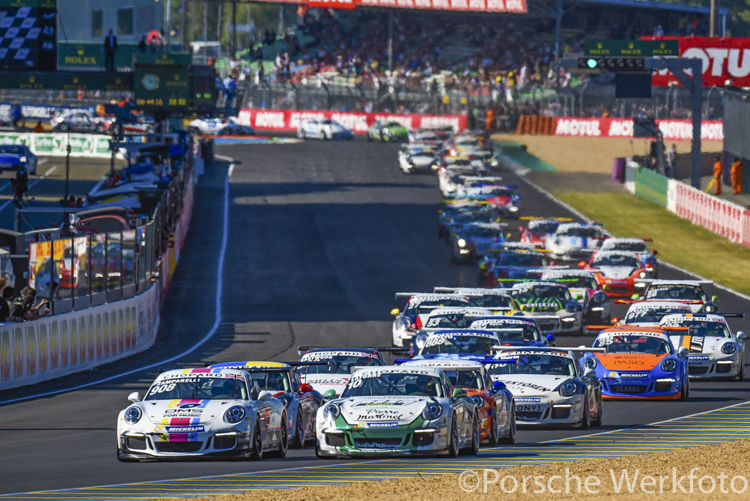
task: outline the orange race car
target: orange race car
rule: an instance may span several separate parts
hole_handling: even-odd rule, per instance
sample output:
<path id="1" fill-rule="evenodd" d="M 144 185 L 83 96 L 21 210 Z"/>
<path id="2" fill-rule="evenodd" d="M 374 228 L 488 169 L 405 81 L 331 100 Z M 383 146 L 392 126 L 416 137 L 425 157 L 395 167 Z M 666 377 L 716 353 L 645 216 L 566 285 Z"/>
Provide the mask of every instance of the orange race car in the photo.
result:
<path id="1" fill-rule="evenodd" d="M 590 330 L 602 329 L 595 340 L 592 351 L 585 354 L 580 361 L 584 370 L 593 370 L 602 382 L 602 394 L 604 399 L 649 399 L 686 400 L 689 394 L 688 363 L 685 356 L 688 350 L 682 347 L 675 349 L 671 342 L 667 331 L 686 329 L 680 328 L 619 326 L 615 327 L 589 326 Z"/>
<path id="2" fill-rule="evenodd" d="M 593 271 L 597 280 L 606 294 L 611 297 L 620 298 L 629 298 L 637 292 L 643 292 L 647 284 L 637 280 L 651 277 L 636 253 L 617 251 L 599 251 L 593 254 L 589 262 L 581 261 L 578 265 L 581 269 Z"/>

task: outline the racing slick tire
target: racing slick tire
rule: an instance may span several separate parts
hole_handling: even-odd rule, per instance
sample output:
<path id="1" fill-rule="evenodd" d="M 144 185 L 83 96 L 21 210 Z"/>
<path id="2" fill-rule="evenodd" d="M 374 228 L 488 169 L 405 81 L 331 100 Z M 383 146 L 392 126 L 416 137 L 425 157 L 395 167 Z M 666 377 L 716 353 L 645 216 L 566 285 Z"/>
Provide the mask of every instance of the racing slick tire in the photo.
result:
<path id="1" fill-rule="evenodd" d="M 490 433 L 488 439 L 488 443 L 490 447 L 496 447 L 500 443 L 499 430 L 497 418 L 497 408 L 493 406 L 490 427 Z"/>
<path id="2" fill-rule="evenodd" d="M 683 383 L 683 384 L 680 395 L 680 401 L 684 401 L 688 399 L 689 397 L 689 378 L 685 376 Z"/>
<path id="3" fill-rule="evenodd" d="M 255 424 L 252 436 L 250 442 L 250 455 L 249 459 L 256 461 L 262 459 L 263 453 L 263 449 L 262 436 L 260 430 L 260 416 L 256 416 Z"/>
<path id="4" fill-rule="evenodd" d="M 584 403 L 582 409 L 581 429 L 587 430 L 590 429 L 591 425 L 589 409 L 589 404 L 588 397 L 584 397 Z"/>
<path id="5" fill-rule="evenodd" d="M 70 126 L 69 124 L 65 122 L 61 122 L 57 127 L 60 132 L 67 132 L 70 130 Z"/>
<path id="6" fill-rule="evenodd" d="M 516 423 L 515 406 L 514 403 L 511 411 L 510 422 L 510 428 L 507 437 L 502 437 L 504 438 L 499 439 L 499 442 L 506 445 L 510 445 L 515 444 L 516 440 L 516 436 L 517 428 Z"/>
<path id="7" fill-rule="evenodd" d="M 308 138 L 303 130 L 298 130 L 298 131 L 297 135 L 299 139 L 307 140 L 306 139 Z"/>
<path id="8" fill-rule="evenodd" d="M 371 135 L 368 131 L 367 134 L 366 134 L 368 142 L 372 142 L 373 140 Z"/>
<path id="9" fill-rule="evenodd" d="M 480 441 L 480 431 L 478 415 L 475 413 L 472 420 L 472 440 L 470 446 L 462 450 L 462 455 L 476 455 L 479 453 Z"/>
<path id="10" fill-rule="evenodd" d="M 305 446 L 306 438 L 303 424 L 302 415 L 298 410 L 295 422 L 295 433 L 292 445 L 293 448 L 300 449 Z"/>
<path id="11" fill-rule="evenodd" d="M 745 372 L 745 362 L 744 355 L 740 362 L 740 372 L 738 376 L 737 375 L 737 380 L 740 381 L 744 380 Z"/>
<path id="12" fill-rule="evenodd" d="M 458 428 L 456 422 L 456 415 L 454 414 L 451 420 L 451 429 L 449 441 L 448 448 L 447 447 L 448 456 L 452 458 L 458 457 L 459 453 L 460 453 L 459 446 Z"/>
<path id="13" fill-rule="evenodd" d="M 288 431 L 286 426 L 281 426 L 280 431 L 280 440 L 278 450 L 273 452 L 269 454 L 269 457 L 278 458 L 282 458 L 282 459 L 286 456 L 289 444 L 288 435 Z M 282 415 L 281 423 L 286 423 L 287 417 L 285 411 Z"/>
<path id="14" fill-rule="evenodd" d="M 105 129 L 103 124 L 100 123 L 95 126 L 95 132 L 101 134 L 105 132 Z"/>
<path id="15" fill-rule="evenodd" d="M 603 426 L 602 425 L 603 421 L 603 400 L 601 394 L 600 394 L 598 398 L 597 411 L 597 418 L 592 422 L 592 426 L 597 427 Z"/>

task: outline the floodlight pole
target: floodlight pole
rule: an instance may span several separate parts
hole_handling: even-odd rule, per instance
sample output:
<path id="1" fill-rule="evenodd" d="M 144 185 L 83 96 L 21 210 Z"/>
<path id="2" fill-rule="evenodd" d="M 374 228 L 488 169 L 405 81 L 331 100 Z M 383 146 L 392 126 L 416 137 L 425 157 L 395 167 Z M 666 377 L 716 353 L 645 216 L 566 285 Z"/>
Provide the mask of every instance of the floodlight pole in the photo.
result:
<path id="1" fill-rule="evenodd" d="M 388 47 L 387 45 L 388 53 L 388 67 L 389 71 L 393 71 L 393 11 L 389 10 L 388 35 Z"/>
<path id="2" fill-rule="evenodd" d="M 555 42 L 554 69 L 555 74 L 552 80 L 556 83 L 559 83 L 560 65 L 560 56 L 561 34 L 561 24 L 564 13 L 562 0 L 557 0 L 556 5 L 556 19 Z"/>

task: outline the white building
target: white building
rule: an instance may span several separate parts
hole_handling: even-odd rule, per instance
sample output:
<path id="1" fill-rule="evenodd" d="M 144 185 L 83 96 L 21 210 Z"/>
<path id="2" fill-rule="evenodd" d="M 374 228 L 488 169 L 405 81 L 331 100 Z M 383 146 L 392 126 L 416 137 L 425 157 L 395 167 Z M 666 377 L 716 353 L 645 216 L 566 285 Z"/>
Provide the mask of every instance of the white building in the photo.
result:
<path id="1" fill-rule="evenodd" d="M 153 30 L 162 30 L 163 8 L 164 1 L 146 0 L 58 0 L 59 23 L 58 30 L 58 42 L 101 42 L 111 28 L 118 39 L 118 43 L 138 43 L 142 36 Z"/>

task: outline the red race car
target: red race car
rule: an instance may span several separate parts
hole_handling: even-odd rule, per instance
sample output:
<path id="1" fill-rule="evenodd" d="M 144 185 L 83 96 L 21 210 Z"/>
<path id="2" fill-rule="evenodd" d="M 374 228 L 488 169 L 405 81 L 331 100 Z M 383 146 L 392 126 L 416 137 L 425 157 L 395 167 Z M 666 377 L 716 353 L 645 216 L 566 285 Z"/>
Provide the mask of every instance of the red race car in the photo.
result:
<path id="1" fill-rule="evenodd" d="M 603 290 L 608 296 L 618 298 L 629 298 L 637 292 L 642 291 L 646 284 L 641 282 L 636 284 L 637 279 L 651 278 L 637 254 L 629 252 L 613 251 L 599 251 L 594 253 L 589 262 L 582 261 L 578 264 L 581 269 L 593 271 L 596 278 Z"/>

